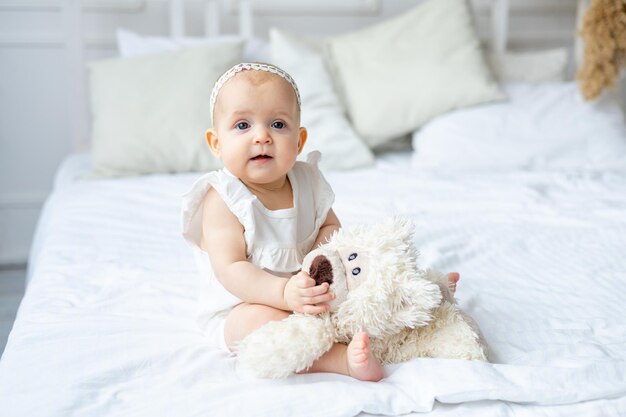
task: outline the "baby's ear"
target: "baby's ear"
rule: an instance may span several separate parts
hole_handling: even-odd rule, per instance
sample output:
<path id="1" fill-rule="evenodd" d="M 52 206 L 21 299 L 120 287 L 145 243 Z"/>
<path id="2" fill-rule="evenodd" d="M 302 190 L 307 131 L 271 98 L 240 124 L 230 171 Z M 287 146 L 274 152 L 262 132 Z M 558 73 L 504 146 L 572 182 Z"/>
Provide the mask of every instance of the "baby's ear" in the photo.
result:
<path id="1" fill-rule="evenodd" d="M 219 158 L 220 156 L 220 146 L 218 137 L 214 129 L 210 129 L 206 131 L 206 137 L 207 143 L 211 151 L 215 156 Z"/>
<path id="2" fill-rule="evenodd" d="M 302 127 L 301 126 L 299 130 L 298 149 L 298 154 L 300 154 L 306 142 L 308 135 L 306 128 Z"/>

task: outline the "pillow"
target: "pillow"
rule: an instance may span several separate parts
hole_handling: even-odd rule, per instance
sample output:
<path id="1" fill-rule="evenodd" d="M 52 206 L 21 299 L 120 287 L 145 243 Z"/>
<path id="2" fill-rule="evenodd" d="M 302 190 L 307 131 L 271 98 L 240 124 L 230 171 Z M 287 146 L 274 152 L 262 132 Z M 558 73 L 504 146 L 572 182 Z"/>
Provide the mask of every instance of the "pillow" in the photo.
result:
<path id="1" fill-rule="evenodd" d="M 270 29 L 270 36 L 272 55 L 272 62 L 286 71 L 293 77 L 299 88 L 302 104 L 302 117 L 301 122 L 308 130 L 309 138 L 305 146 L 306 150 L 319 150 L 324 155 L 320 163 L 322 168 L 327 170 L 338 169 L 347 169 L 372 165 L 374 161 L 373 155 L 365 143 L 358 137 L 345 117 L 341 104 L 333 88 L 330 76 L 326 69 L 321 51 L 321 44 L 301 39 L 275 29 Z"/>
<path id="2" fill-rule="evenodd" d="M 526 82 L 530 83 L 553 82 L 564 82 L 568 65 L 568 50 L 566 47 L 542 51 L 492 53 L 488 54 L 488 60 L 499 81 L 504 82 Z"/>
<path id="3" fill-rule="evenodd" d="M 216 79 L 228 68 L 241 60 L 242 44 L 236 43 L 193 48 L 181 51 L 130 58 L 116 58 L 89 64 L 89 76 L 92 117 L 92 147 L 94 174 L 101 176 L 118 176 L 165 172 L 204 171 L 218 168 L 222 164 L 209 153 L 204 136 L 205 131 L 210 127 L 209 102 L 210 91 Z"/>
<path id="4" fill-rule="evenodd" d="M 236 44 L 244 41 L 241 37 L 233 35 L 222 35 L 214 37 L 167 37 L 143 36 L 129 30 L 119 28 L 116 32 L 118 50 L 121 57 L 127 57 L 173 51 L 191 47 L 227 44 Z M 245 41 L 242 61 L 251 62 L 268 62 L 270 58 L 270 47 L 267 41 L 257 38 L 253 38 Z"/>
<path id="5" fill-rule="evenodd" d="M 471 15 L 465 0 L 427 0 L 403 15 L 356 32 L 331 38 L 326 42 L 326 53 L 346 106 L 348 114 L 358 134 L 372 146 L 377 146 L 388 140 L 413 131 L 433 117 L 452 109 L 504 98 L 484 58 L 478 37 L 473 27 Z"/>
<path id="6" fill-rule="evenodd" d="M 412 164 L 418 168 L 436 168 L 448 170 L 558 169 L 626 169 L 626 127 L 621 109 L 617 101 L 609 96 L 596 103 L 587 103 L 581 98 L 575 82 L 552 84 L 512 84 L 504 86 L 510 101 L 458 110 L 436 118 L 414 133 Z"/>

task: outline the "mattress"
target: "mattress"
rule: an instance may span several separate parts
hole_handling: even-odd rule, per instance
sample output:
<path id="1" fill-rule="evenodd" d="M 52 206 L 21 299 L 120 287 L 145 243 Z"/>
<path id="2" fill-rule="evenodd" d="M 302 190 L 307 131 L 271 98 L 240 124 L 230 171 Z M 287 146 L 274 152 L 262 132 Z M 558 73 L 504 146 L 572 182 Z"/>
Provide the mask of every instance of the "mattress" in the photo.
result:
<path id="1" fill-rule="evenodd" d="M 415 242 L 420 251 L 420 266 L 462 273 L 457 295 L 460 304 L 480 325 L 492 352 L 492 364 L 455 360 L 419 359 L 385 368 L 385 379 L 375 384 L 332 374 L 297 375 L 283 380 L 253 380 L 239 374 L 234 356 L 208 348 L 196 322 L 197 298 L 203 289 L 190 252 L 180 234 L 180 197 L 200 174 L 159 175 L 99 180 L 80 178 L 89 166 L 88 155 L 70 156 L 61 167 L 41 218 L 30 258 L 29 282 L 0 365 L 0 403 L 5 416 L 133 416 L 213 416 L 308 416 L 395 415 L 427 412 L 431 415 L 497 416 L 611 416 L 626 415 L 626 309 L 621 290 L 626 283 L 626 172 L 551 172 L 453 173 L 411 170 L 409 152 L 391 152 L 378 157 L 375 168 L 327 174 L 336 194 L 335 210 L 344 226 L 374 223 L 394 214 L 410 217 L 416 225 Z"/>

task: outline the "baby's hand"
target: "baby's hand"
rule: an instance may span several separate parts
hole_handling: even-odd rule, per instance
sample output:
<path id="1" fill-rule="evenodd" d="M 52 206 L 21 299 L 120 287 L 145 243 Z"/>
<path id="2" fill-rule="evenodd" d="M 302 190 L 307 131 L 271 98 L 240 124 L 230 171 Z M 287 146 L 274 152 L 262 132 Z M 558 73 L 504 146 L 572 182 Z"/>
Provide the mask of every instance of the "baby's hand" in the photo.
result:
<path id="1" fill-rule="evenodd" d="M 335 293 L 328 291 L 329 287 L 329 283 L 323 283 L 317 286 L 315 284 L 315 280 L 310 277 L 307 272 L 302 271 L 292 276 L 287 282 L 284 288 L 283 295 L 284 301 L 290 311 L 312 314 L 320 314 L 329 310 L 327 302 L 335 298 Z"/>

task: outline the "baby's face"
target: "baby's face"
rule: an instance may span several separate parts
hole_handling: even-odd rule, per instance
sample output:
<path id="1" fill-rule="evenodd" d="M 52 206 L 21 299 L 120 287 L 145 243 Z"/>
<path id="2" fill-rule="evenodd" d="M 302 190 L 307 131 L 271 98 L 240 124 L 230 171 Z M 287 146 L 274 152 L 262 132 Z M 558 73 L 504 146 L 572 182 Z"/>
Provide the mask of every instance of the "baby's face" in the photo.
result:
<path id="1" fill-rule="evenodd" d="M 242 71 L 224 84 L 220 91 L 215 104 L 213 131 L 216 137 L 216 143 L 210 147 L 222 160 L 228 170 L 245 182 L 260 184 L 270 184 L 277 181 L 282 181 L 287 172 L 292 168 L 306 138 L 306 131 L 300 127 L 300 111 L 294 91 L 289 83 L 277 75 L 262 71 Z"/>

